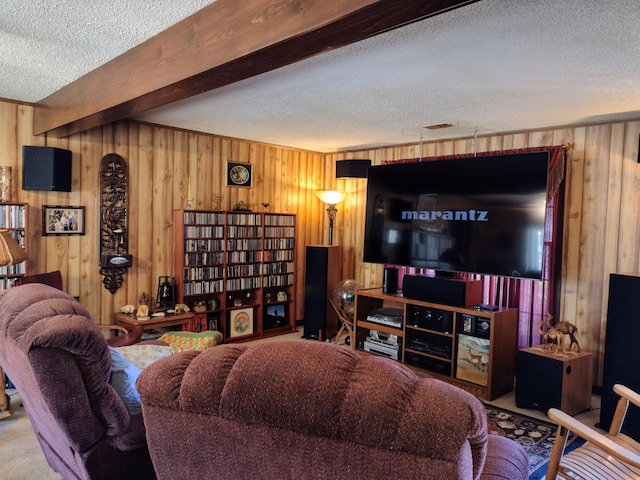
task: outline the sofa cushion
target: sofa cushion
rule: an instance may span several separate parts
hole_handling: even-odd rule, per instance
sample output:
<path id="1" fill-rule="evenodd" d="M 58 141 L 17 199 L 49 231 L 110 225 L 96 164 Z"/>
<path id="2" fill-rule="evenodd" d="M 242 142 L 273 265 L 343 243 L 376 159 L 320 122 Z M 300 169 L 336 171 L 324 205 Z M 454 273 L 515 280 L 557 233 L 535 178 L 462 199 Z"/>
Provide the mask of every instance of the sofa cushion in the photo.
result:
<path id="1" fill-rule="evenodd" d="M 152 363 L 173 353 L 171 346 L 167 345 L 151 344 L 142 343 L 126 346 L 116 347 L 116 350 L 127 360 L 142 370 Z"/>
<path id="2" fill-rule="evenodd" d="M 133 416 L 141 412 L 141 404 L 140 397 L 135 385 L 138 377 L 142 370 L 128 360 L 115 347 L 109 347 L 112 363 L 111 368 L 110 383 L 122 399 L 130 415 Z"/>
<path id="3" fill-rule="evenodd" d="M 122 399 L 130 415 L 133 416 L 141 413 L 141 406 L 140 397 L 136 387 L 136 382 L 142 370 L 155 361 L 172 354 L 171 346 L 163 345 L 136 344 L 122 347 L 109 347 L 112 361 L 110 383 Z"/>

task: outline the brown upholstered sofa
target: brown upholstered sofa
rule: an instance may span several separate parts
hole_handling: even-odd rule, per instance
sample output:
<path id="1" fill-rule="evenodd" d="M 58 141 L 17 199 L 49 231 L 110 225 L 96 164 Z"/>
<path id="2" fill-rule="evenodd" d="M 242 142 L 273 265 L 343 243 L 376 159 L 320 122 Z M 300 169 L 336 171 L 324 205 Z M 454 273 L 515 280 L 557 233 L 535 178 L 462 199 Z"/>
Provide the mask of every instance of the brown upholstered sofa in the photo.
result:
<path id="1" fill-rule="evenodd" d="M 131 417 L 122 400 L 109 383 L 111 372 L 111 354 L 105 337 L 88 311 L 72 297 L 56 288 L 38 283 L 30 283 L 0 292 L 0 363 L 20 393 L 23 403 L 48 464 L 65 479 L 100 480 L 127 479 L 138 480 L 155 479 L 155 474 L 146 445 L 145 431 L 141 413 Z"/>
<path id="2" fill-rule="evenodd" d="M 159 479 L 223 478 L 228 479 L 438 479 L 494 479 L 526 480 L 528 475 L 528 456 L 521 446 L 506 438 L 488 434 L 485 410 L 480 401 L 465 391 L 435 379 L 421 379 L 403 365 L 385 358 L 360 355 L 343 347 L 319 342 L 295 341 L 276 341 L 253 346 L 226 344 L 202 352 L 188 351 L 159 360 L 144 370 L 138 379 L 150 453 Z"/>

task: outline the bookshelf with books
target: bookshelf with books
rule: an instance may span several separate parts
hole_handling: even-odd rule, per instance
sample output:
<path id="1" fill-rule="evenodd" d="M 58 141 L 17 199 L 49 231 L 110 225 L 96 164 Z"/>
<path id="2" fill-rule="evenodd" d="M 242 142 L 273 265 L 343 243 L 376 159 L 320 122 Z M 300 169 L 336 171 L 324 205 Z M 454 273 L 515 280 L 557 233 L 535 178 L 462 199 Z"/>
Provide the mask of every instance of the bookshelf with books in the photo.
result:
<path id="1" fill-rule="evenodd" d="M 176 232 L 181 232 L 176 237 L 175 273 L 176 279 L 179 284 L 179 303 L 188 304 L 191 310 L 198 315 L 198 321 L 188 326 L 193 330 L 209 329 L 218 330 L 219 320 L 224 304 L 224 266 L 225 262 L 224 235 L 225 215 L 219 212 L 178 211 L 175 216 L 175 224 Z"/>
<path id="2" fill-rule="evenodd" d="M 224 334 L 225 341 L 241 341 L 258 337 L 290 332 L 295 329 L 294 291 L 295 253 L 295 216 L 286 214 L 272 214 L 237 211 L 233 212 L 178 210 L 174 212 L 175 256 L 175 273 L 179 303 L 183 303 L 190 307 L 201 320 L 196 323 L 199 329 L 217 330 Z"/>
<path id="3" fill-rule="evenodd" d="M 10 230 L 12 236 L 20 246 L 28 252 L 27 238 L 28 212 L 28 204 L 24 203 L 0 203 L 0 228 Z M 0 291 L 15 285 L 16 281 L 27 274 L 27 261 L 18 264 L 4 267 L 0 267 Z"/>
<path id="4" fill-rule="evenodd" d="M 262 329 L 266 330 L 275 329 L 287 325 L 287 319 L 294 318 L 295 314 L 293 299 L 295 264 L 295 241 L 296 219 L 295 215 L 277 214 L 264 214 L 264 224 L 263 292 L 263 298 L 264 312 Z"/>

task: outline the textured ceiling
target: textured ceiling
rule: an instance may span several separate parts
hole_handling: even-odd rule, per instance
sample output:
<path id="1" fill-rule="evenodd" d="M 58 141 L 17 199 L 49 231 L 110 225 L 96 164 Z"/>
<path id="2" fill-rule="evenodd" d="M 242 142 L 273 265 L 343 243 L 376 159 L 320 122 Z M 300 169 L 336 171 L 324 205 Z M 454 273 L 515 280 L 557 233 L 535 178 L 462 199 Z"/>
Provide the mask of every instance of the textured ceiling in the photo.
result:
<path id="1" fill-rule="evenodd" d="M 86 0 L 0 0 L 0 97 L 31 102 L 37 102 L 78 78 L 215 1 L 211 0 L 111 0 L 106 1 Z"/>
<path id="2" fill-rule="evenodd" d="M 142 114 L 139 120 L 224 135 L 325 152 L 451 138 L 543 127 L 640 118 L 640 5 L 638 0 L 484 0 L 316 57 Z M 0 97 L 35 102 L 211 2 L 210 1 L 114 0 L 108 2 L 48 0 L 17 1 L 3 0 L 0 21 Z M 422 126 L 450 122 L 454 127 L 433 131 Z"/>

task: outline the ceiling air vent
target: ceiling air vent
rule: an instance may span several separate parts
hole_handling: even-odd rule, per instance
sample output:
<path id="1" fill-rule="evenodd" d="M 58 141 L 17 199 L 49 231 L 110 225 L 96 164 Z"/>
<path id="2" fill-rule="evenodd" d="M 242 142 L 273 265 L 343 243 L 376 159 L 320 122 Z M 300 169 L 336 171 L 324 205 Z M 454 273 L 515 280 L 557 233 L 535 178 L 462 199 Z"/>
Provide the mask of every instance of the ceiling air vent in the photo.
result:
<path id="1" fill-rule="evenodd" d="M 436 124 L 424 126 L 423 128 L 431 130 L 437 130 L 452 127 L 456 126 L 455 125 L 451 123 L 439 123 L 441 124 Z"/>

